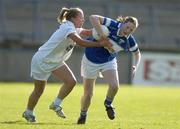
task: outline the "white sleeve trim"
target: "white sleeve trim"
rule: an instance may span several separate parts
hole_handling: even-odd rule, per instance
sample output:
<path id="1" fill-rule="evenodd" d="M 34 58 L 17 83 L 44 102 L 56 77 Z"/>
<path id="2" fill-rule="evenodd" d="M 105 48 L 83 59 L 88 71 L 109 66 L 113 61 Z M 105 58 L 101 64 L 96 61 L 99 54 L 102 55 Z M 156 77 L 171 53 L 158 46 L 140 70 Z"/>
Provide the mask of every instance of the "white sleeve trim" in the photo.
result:
<path id="1" fill-rule="evenodd" d="M 106 18 L 105 26 L 110 26 L 111 20 L 110 18 Z"/>
<path id="2" fill-rule="evenodd" d="M 138 47 L 136 43 L 135 46 L 134 46 L 129 49 L 131 51 L 135 51 Z"/>

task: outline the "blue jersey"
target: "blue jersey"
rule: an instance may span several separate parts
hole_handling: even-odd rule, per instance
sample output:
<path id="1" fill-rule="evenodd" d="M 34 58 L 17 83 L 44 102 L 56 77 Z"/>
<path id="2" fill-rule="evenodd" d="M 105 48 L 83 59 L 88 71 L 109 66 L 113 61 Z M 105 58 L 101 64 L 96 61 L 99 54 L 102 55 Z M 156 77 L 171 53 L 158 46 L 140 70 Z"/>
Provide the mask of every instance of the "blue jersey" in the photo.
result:
<path id="1" fill-rule="evenodd" d="M 115 20 L 105 17 L 103 23 L 103 25 L 107 26 L 107 27 L 109 30 L 109 34 L 108 38 L 112 40 L 121 46 L 123 50 L 127 52 L 129 51 L 134 52 L 138 50 L 138 46 L 136 42 L 136 41 L 132 35 L 129 35 L 128 38 L 119 36 L 119 32 L 121 28 L 121 23 Z M 98 64 L 105 63 L 114 59 L 117 55 L 117 53 L 109 53 L 108 50 L 103 47 L 91 47 L 89 48 L 85 48 L 85 54 L 88 60 L 89 60 L 94 63 Z M 89 40 L 94 40 L 93 38 L 89 38 Z"/>

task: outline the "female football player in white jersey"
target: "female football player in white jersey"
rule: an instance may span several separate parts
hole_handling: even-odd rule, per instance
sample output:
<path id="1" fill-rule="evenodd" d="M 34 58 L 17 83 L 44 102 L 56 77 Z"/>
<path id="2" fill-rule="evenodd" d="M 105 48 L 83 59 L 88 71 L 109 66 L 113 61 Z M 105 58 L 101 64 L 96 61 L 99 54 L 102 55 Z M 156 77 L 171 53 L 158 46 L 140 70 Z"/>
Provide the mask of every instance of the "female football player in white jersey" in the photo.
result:
<path id="1" fill-rule="evenodd" d="M 60 105 L 62 101 L 71 91 L 75 85 L 76 84 L 76 80 L 72 72 L 65 62 L 70 56 L 72 53 L 74 46 L 77 44 L 81 46 L 88 47 L 92 47 L 109 46 L 109 44 L 108 40 L 105 40 L 101 42 L 95 42 L 82 39 L 80 36 L 87 36 L 92 34 L 90 30 L 82 29 L 82 26 L 84 22 L 84 15 L 82 9 L 78 8 L 62 8 L 57 19 L 60 24 L 59 28 L 54 32 L 46 43 L 41 46 L 35 54 L 32 59 L 31 66 L 31 76 L 33 77 L 34 81 L 34 89 L 29 98 L 26 110 L 23 114 L 23 116 L 26 120 L 30 122 L 34 122 L 36 121 L 35 116 L 33 112 L 36 105 L 38 101 L 44 90 L 47 81 L 50 75 L 52 74 L 59 79 L 63 81 L 63 84 L 59 91 L 58 95 L 52 103 L 49 108 L 56 112 L 57 115 L 63 118 L 65 118 L 65 114 L 64 114 Z"/>
<path id="2" fill-rule="evenodd" d="M 94 87 L 97 76 L 101 73 L 108 84 L 109 86 L 104 103 L 109 119 L 113 120 L 115 118 L 115 114 L 114 109 L 112 105 L 112 103 L 116 94 L 118 90 L 119 84 L 119 80 L 117 68 L 117 62 L 116 58 L 117 54 L 116 52 L 114 53 L 109 52 L 106 48 L 102 47 L 94 47 L 90 48 L 85 48 L 85 53 L 82 60 L 81 69 L 81 74 L 83 78 L 84 92 L 84 93 L 81 99 L 81 111 L 80 116 L 78 119 L 77 124 L 85 124 L 86 120 L 87 112 L 91 102 L 91 100 L 93 93 L 93 87 Z M 118 44 L 122 51 L 128 51 L 132 52 L 134 56 L 133 56 L 135 60 L 131 70 L 132 70 L 132 77 L 135 77 L 134 76 L 139 64 L 141 56 L 138 46 L 132 34 L 136 29 L 138 26 L 138 22 L 136 18 L 134 17 L 129 16 L 125 17 L 120 17 L 116 20 L 109 18 L 97 15 L 91 15 L 90 18 L 91 23 L 96 30 L 100 37 L 107 38 L 111 41 L 117 44 Z M 109 30 L 109 34 L 107 37 L 104 33 L 103 35 L 103 30 L 101 29 L 101 25 L 105 25 L 108 29 Z M 90 40 L 94 41 L 94 38 Z"/>

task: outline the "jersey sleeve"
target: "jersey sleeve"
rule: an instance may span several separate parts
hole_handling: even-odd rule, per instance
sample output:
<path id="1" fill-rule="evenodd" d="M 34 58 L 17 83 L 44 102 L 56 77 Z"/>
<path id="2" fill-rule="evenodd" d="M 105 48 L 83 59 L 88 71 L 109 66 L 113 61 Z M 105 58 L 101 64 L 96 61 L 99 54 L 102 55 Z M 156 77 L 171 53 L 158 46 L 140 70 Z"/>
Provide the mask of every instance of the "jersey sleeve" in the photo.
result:
<path id="1" fill-rule="evenodd" d="M 117 21 L 107 17 L 104 17 L 104 19 L 102 25 L 104 25 L 110 28 L 119 28 L 120 23 Z"/>
<path id="2" fill-rule="evenodd" d="M 129 51 L 134 52 L 135 52 L 139 49 L 138 46 L 138 45 L 135 39 L 131 34 L 128 39 L 129 45 Z"/>
<path id="3" fill-rule="evenodd" d="M 73 33 L 77 33 L 77 32 L 74 26 L 72 26 L 68 25 L 70 26 L 65 26 L 64 29 L 65 34 L 66 32 L 65 37 L 67 38 L 69 34 Z"/>

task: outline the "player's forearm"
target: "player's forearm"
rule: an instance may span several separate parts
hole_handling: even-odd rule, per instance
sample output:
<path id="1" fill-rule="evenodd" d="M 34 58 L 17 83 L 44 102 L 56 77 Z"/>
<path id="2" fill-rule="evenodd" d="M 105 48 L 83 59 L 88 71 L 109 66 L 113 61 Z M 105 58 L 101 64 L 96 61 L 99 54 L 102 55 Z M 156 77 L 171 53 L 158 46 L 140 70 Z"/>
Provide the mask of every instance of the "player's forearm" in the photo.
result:
<path id="1" fill-rule="evenodd" d="M 76 41 L 76 45 L 77 44 L 84 47 L 100 47 L 101 46 L 99 42 L 95 42 L 82 39 L 81 37 L 73 33 L 71 35 L 70 33 L 68 37 L 71 38 L 75 43 Z"/>
<path id="2" fill-rule="evenodd" d="M 76 43 L 79 45 L 85 47 L 102 47 L 99 42 L 93 42 L 86 40 L 82 40 Z"/>
<path id="3" fill-rule="evenodd" d="M 135 61 L 134 59 L 134 65 L 132 65 L 136 67 L 136 69 L 137 69 L 139 65 L 141 58 L 141 54 L 139 50 L 138 51 L 134 53 L 134 57 Z"/>
<path id="4" fill-rule="evenodd" d="M 81 37 L 85 37 L 92 36 L 92 29 L 83 29 L 80 34 Z"/>
<path id="5" fill-rule="evenodd" d="M 105 35 L 102 30 L 101 27 L 101 20 L 100 16 L 96 15 L 91 15 L 89 18 L 90 21 L 92 25 L 100 36 L 101 37 L 106 37 L 108 36 L 105 36 Z"/>

